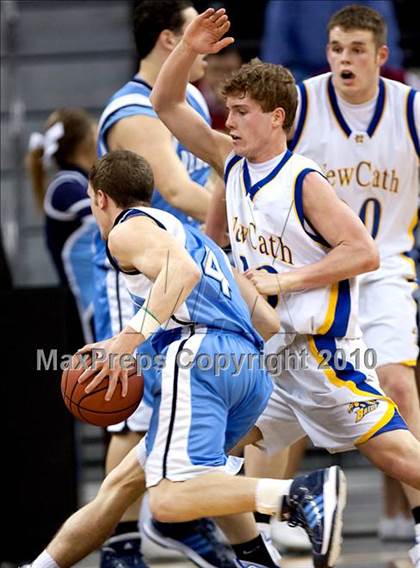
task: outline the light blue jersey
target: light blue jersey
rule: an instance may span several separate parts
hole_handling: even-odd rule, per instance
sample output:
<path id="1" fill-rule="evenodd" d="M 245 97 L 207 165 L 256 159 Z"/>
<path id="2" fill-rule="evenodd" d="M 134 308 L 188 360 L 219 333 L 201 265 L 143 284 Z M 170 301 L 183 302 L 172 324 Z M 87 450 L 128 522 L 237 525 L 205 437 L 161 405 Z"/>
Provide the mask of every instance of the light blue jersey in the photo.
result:
<path id="1" fill-rule="evenodd" d="M 167 333 L 171 330 L 191 327 L 211 329 L 243 335 L 258 348 L 262 348 L 262 340 L 252 325 L 248 308 L 245 303 L 236 284 L 229 261 L 223 251 L 209 238 L 193 227 L 183 224 L 172 215 L 154 208 L 138 207 L 125 210 L 118 217 L 114 226 L 122 223 L 135 216 L 146 216 L 152 218 L 158 226 L 167 231 L 182 244 L 203 273 L 200 281 L 183 304 L 176 311 L 169 320 L 156 332 L 156 336 Z M 109 260 L 116 270 L 123 272 L 128 290 L 137 309 L 143 306 L 153 284 L 146 276 L 137 271 L 127 273 L 120 269 L 116 260 L 109 256 Z"/>
<path id="2" fill-rule="evenodd" d="M 137 115 L 158 118 L 150 101 L 151 86 L 136 76 L 113 95 L 107 106 L 103 112 L 99 122 L 98 151 L 100 158 L 110 150 L 107 144 L 107 136 L 110 129 L 115 123 L 124 118 Z M 176 153 L 184 165 L 187 172 L 192 181 L 204 186 L 208 179 L 210 170 L 209 165 L 196 157 L 174 138 Z M 152 207 L 170 212 L 174 215 L 183 223 L 198 226 L 199 222 L 168 203 L 155 188 L 152 200 Z M 190 83 L 187 88 L 187 101 L 209 125 L 210 117 L 207 105 L 200 91 Z"/>
<path id="3" fill-rule="evenodd" d="M 150 425 L 145 438 L 138 447 L 138 457 L 146 472 L 147 487 L 157 485 L 163 477 L 178 482 L 213 471 L 236 472 L 240 464 L 225 454 L 250 430 L 265 407 L 272 391 L 272 382 L 266 371 L 259 365 L 252 364 L 259 356 L 263 341 L 252 326 L 249 312 L 237 286 L 227 257 L 217 245 L 195 228 L 183 224 L 171 214 L 154 208 L 135 207 L 123 211 L 116 220 L 115 226 L 135 216 L 146 216 L 153 219 L 160 228 L 167 231 L 184 247 L 201 271 L 201 278 L 186 300 L 174 313 L 141 347 L 141 357 L 153 362 L 145 374 L 145 396 L 152 409 Z M 127 287 L 138 309 L 146 302 L 154 283 L 137 270 L 123 273 Z M 117 262 L 108 252 L 110 261 L 117 271 L 121 271 Z M 221 357 L 224 361 L 223 368 L 216 367 Z M 246 364 L 239 367 L 235 364 L 241 360 Z"/>

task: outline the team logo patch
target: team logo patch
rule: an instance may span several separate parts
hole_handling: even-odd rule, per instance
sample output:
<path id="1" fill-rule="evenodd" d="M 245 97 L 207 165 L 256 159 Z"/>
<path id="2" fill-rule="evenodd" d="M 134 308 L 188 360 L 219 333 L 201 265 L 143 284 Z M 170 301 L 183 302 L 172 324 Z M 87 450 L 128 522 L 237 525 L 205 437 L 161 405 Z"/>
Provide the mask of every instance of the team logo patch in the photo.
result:
<path id="1" fill-rule="evenodd" d="M 353 402 L 348 405 L 348 413 L 355 412 L 355 422 L 357 423 L 361 421 L 365 415 L 377 409 L 379 405 L 379 401 L 374 399 L 374 400 L 363 401 Z"/>

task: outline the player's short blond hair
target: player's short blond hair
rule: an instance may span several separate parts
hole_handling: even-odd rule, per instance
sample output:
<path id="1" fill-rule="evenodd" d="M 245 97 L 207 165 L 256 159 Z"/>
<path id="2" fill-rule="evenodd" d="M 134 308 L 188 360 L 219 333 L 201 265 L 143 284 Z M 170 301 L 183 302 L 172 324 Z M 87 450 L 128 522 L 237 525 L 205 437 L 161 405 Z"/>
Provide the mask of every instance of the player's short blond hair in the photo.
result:
<path id="1" fill-rule="evenodd" d="M 378 48 L 386 43 L 387 39 L 387 28 L 385 20 L 379 12 L 369 7 L 361 5 L 351 5 L 343 8 L 334 14 L 331 18 L 328 24 L 328 34 L 334 27 L 341 27 L 344 31 L 361 30 L 367 30 L 373 33 L 375 43 Z"/>
<path id="2" fill-rule="evenodd" d="M 297 93 L 295 81 L 291 72 L 283 66 L 269 63 L 265 63 L 256 58 L 249 63 L 242 65 L 240 69 L 235 72 L 224 81 L 221 91 L 224 97 L 240 95 L 248 96 L 260 104 L 263 112 L 270 112 L 279 107 L 283 108 L 285 112 L 285 120 L 282 128 L 287 132 L 292 126 L 294 121 L 297 105 Z"/>

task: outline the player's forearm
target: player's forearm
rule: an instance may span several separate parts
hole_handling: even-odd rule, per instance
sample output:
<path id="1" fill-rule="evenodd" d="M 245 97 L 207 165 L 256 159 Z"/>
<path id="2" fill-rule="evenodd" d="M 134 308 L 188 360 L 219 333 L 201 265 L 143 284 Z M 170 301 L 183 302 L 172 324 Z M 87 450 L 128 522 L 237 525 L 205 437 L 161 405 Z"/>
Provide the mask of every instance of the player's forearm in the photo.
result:
<path id="1" fill-rule="evenodd" d="M 150 98 L 154 108 L 159 114 L 163 113 L 174 105 L 185 102 L 185 94 L 191 68 L 198 54 L 190 48 L 181 40 L 181 41 L 168 57 L 161 69 L 152 91 Z"/>
<path id="2" fill-rule="evenodd" d="M 280 327 L 280 320 L 276 312 L 257 291 L 253 284 L 235 269 L 233 270 L 234 276 L 240 290 L 241 294 L 247 305 L 251 316 L 252 322 L 255 328 L 265 341 L 269 339 L 279 331 Z"/>
<path id="3" fill-rule="evenodd" d="M 337 246 L 333 249 L 319 262 L 299 268 L 283 275 L 287 279 L 285 283 L 285 289 L 290 292 L 295 291 L 305 290 L 328 286 L 345 279 L 351 278 L 363 273 L 375 270 L 379 267 L 379 256 L 375 245 L 365 245 L 361 246 L 353 245 L 349 245 L 344 243 Z"/>
<path id="4" fill-rule="evenodd" d="M 144 319 L 147 334 L 138 335 L 138 344 L 150 335 L 150 331 L 157 331 L 163 323 L 170 319 L 172 315 L 185 301 L 200 280 L 201 274 L 198 268 L 193 261 L 189 262 L 184 262 L 178 259 L 172 261 L 168 256 L 168 261 L 160 272 L 155 281 L 148 297 L 140 311 L 146 312 L 146 320 Z M 141 333 L 141 325 L 137 325 L 136 319 L 137 313 L 128 324 L 127 332 L 131 332 L 131 328 Z M 140 316 L 137 321 L 143 321 Z"/>
<path id="5" fill-rule="evenodd" d="M 226 246 L 229 242 L 227 234 L 227 219 L 226 208 L 225 191 L 223 182 L 218 177 L 211 199 L 205 223 L 206 227 L 206 234 L 216 242 L 220 246 Z"/>
<path id="6" fill-rule="evenodd" d="M 206 218 L 210 205 L 211 199 L 211 195 L 198 184 L 189 181 L 187 184 L 178 185 L 175 187 L 170 187 L 160 191 L 163 197 L 173 206 L 194 218 L 200 221 L 204 222 Z"/>

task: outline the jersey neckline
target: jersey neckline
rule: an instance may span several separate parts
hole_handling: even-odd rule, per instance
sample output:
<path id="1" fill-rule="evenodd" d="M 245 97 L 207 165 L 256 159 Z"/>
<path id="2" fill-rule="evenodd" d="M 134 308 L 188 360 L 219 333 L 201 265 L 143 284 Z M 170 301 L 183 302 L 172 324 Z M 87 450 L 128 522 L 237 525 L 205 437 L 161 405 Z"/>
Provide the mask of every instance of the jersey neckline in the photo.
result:
<path id="1" fill-rule="evenodd" d="M 136 75 L 131 79 L 134 82 L 141 84 L 148 88 L 151 92 L 152 89 L 152 86 L 142 79 Z"/>
<path id="2" fill-rule="evenodd" d="M 258 191 L 265 185 L 271 181 L 280 171 L 286 163 L 291 157 L 293 153 L 288 149 L 287 149 L 282 157 L 278 163 L 268 175 L 254 184 L 252 185 L 247 161 L 248 160 L 244 159 L 243 168 L 243 179 L 245 187 L 246 193 L 253 200 Z"/>
<path id="3" fill-rule="evenodd" d="M 332 75 L 330 75 L 327 84 L 327 92 L 332 111 L 339 125 L 346 136 L 350 137 L 353 131 L 345 119 L 340 109 L 332 80 Z M 385 84 L 382 78 L 380 78 L 378 85 L 379 90 L 375 107 L 371 120 L 365 133 L 370 137 L 374 135 L 383 113 L 385 105 Z"/>

